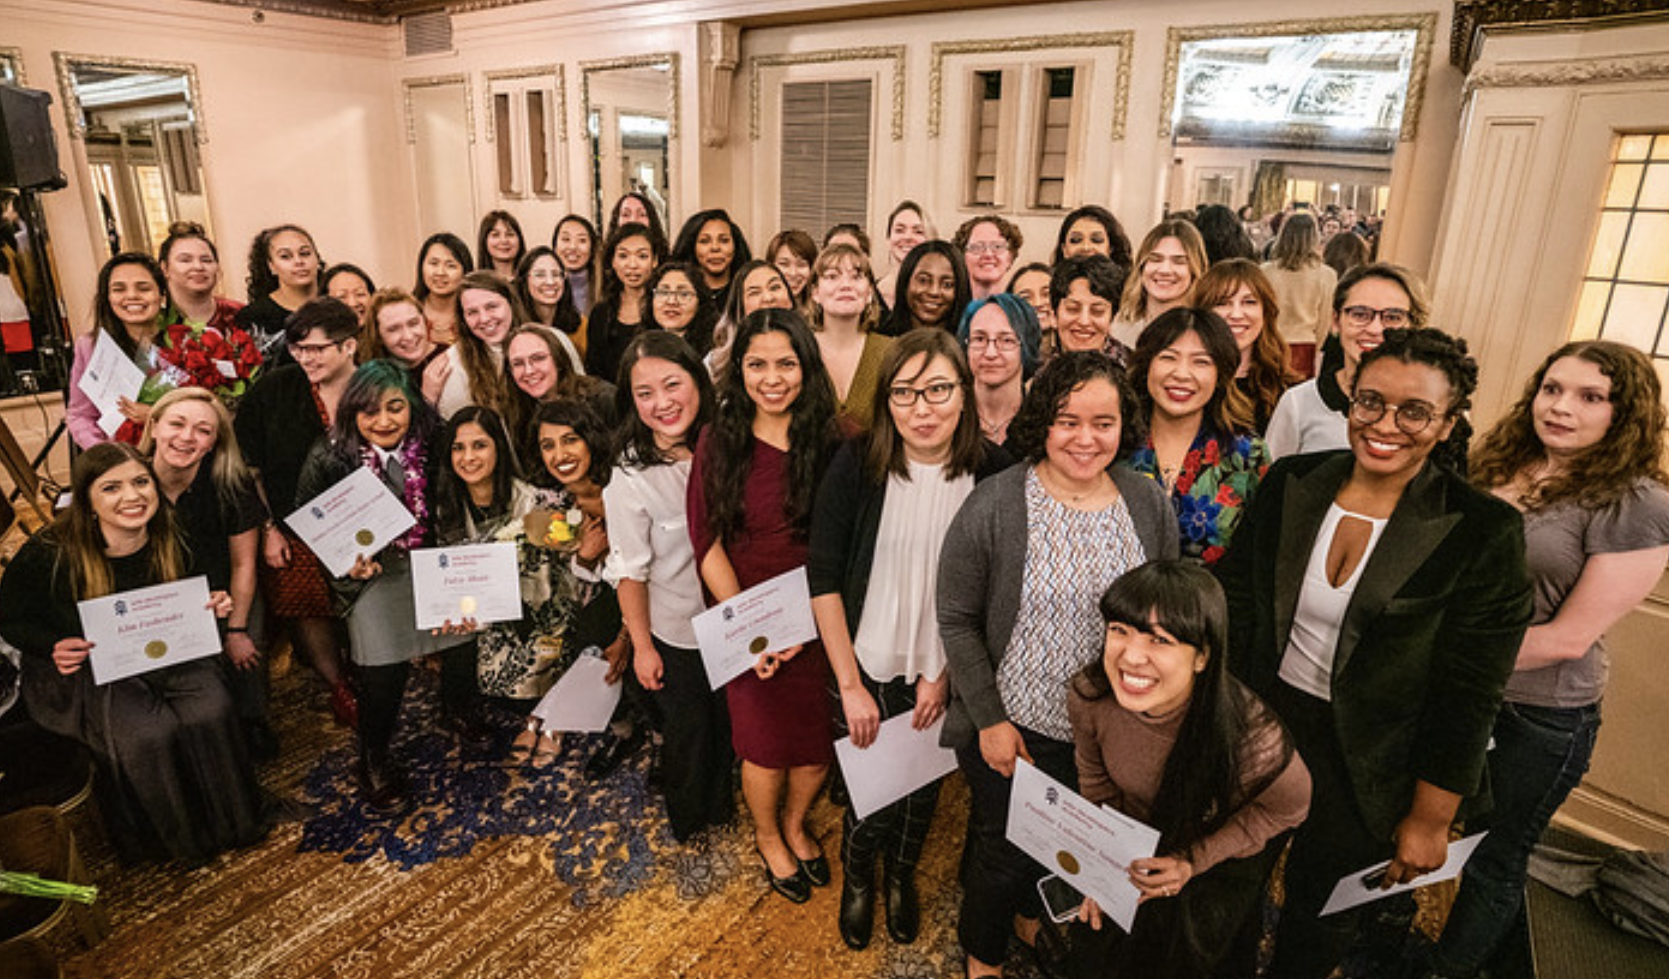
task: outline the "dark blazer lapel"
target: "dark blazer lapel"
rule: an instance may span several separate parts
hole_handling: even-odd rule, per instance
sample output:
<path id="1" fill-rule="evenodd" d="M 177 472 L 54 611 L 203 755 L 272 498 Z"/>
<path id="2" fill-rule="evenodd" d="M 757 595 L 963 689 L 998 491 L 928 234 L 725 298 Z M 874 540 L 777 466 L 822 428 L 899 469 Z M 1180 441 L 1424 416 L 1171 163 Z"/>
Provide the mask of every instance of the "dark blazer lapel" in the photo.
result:
<path id="1" fill-rule="evenodd" d="M 1284 491 L 1281 531 L 1274 576 L 1274 595 L 1275 635 L 1278 643 L 1277 656 L 1282 654 L 1288 640 L 1300 592 L 1317 535 L 1329 508 L 1352 468 L 1354 460 L 1350 453 L 1344 453 L 1321 464 L 1306 474 L 1289 474 Z"/>
<path id="2" fill-rule="evenodd" d="M 1429 463 L 1408 487 L 1391 516 L 1365 568 L 1347 609 L 1338 641 L 1333 668 L 1334 679 L 1339 677 L 1355 649 L 1363 630 L 1425 562 L 1447 535 L 1462 519 L 1460 514 L 1445 511 L 1445 482 Z"/>

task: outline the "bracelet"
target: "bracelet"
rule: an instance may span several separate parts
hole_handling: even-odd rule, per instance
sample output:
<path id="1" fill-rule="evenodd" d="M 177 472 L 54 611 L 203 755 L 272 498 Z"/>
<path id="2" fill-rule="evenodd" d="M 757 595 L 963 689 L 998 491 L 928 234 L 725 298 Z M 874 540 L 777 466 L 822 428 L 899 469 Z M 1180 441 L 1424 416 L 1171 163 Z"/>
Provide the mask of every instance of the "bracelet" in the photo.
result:
<path id="1" fill-rule="evenodd" d="M 247 634 L 249 631 L 247 627 L 233 626 L 229 626 L 226 631 L 230 634 Z"/>

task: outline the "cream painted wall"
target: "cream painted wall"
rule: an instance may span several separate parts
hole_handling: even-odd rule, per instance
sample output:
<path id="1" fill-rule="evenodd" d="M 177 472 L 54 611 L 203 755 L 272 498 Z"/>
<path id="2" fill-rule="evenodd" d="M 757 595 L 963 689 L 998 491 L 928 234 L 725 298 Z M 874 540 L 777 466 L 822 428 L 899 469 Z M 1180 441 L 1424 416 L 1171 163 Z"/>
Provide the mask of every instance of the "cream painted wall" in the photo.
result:
<path id="1" fill-rule="evenodd" d="M 79 331 L 87 323 L 97 271 L 105 257 L 80 164 L 81 144 L 68 138 L 52 53 L 191 63 L 198 69 L 208 143 L 202 149 L 207 194 L 221 253 L 226 294 L 243 298 L 247 244 L 261 227 L 290 220 L 310 229 L 327 259 L 355 261 L 381 281 L 404 281 L 410 275 L 408 255 L 416 230 L 415 193 L 396 104 L 394 74 L 396 33 L 390 28 L 267 13 L 263 23 L 253 23 L 252 10 L 181 0 L 0 0 L 5 44 L 22 47 L 28 85 L 52 91 L 60 161 L 71 186 L 44 198 L 70 319 Z"/>

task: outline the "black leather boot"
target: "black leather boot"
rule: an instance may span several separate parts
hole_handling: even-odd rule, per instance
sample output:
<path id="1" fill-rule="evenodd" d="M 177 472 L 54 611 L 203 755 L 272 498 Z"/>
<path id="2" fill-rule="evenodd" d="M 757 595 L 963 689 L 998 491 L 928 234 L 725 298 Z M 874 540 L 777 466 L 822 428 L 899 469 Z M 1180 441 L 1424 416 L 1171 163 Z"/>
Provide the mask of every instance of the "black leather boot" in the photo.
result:
<path id="1" fill-rule="evenodd" d="M 843 868 L 843 880 L 839 911 L 839 930 L 844 943 L 853 950 L 862 950 L 868 946 L 872 931 L 875 901 L 875 867 L 872 860 L 861 865 L 848 862 Z"/>
<path id="2" fill-rule="evenodd" d="M 394 762 L 387 751 L 361 752 L 359 775 L 366 805 L 375 814 L 384 817 L 391 817 L 403 814 L 411 808 L 405 774 Z"/>
<path id="3" fill-rule="evenodd" d="M 914 879 L 914 865 L 901 865 L 889 856 L 883 860 L 883 882 L 886 900 L 885 904 L 888 935 L 898 944 L 912 944 L 918 935 L 920 924 L 919 900 Z"/>

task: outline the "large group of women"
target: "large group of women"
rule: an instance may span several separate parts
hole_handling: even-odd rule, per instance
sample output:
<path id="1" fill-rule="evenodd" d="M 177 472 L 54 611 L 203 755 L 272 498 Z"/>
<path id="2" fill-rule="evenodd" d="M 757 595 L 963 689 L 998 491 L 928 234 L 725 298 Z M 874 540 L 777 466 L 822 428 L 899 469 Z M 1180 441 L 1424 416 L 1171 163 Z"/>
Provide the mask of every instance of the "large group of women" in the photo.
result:
<path id="1" fill-rule="evenodd" d="M 1285 852 L 1283 899 L 1268 976 L 1326 977 L 1359 941 L 1359 913 L 1320 914 L 1335 881 L 1382 859 L 1386 886 L 1417 880 L 1442 864 L 1457 824 L 1492 827 L 1467 869 L 1445 932 L 1417 968 L 1460 978 L 1485 967 L 1520 913 L 1528 850 L 1589 763 L 1607 676 L 1603 634 L 1641 599 L 1669 557 L 1664 411 L 1656 372 L 1640 352 L 1604 340 L 1572 343 L 1550 353 L 1502 419 L 1475 441 L 1466 416 L 1480 371 L 1461 340 L 1432 326 L 1420 278 L 1352 247 L 1324 249 L 1316 213 L 1296 208 L 1261 252 L 1226 208 L 1167 218 L 1133 245 L 1113 213 L 1090 205 L 1066 215 L 1048 263 L 1017 265 L 1023 233 L 997 214 L 972 217 L 945 240 L 911 201 L 892 210 L 875 254 L 863 227 L 781 231 L 758 256 L 724 210 L 700 210 L 671 240 L 654 203 L 630 193 L 600 230 L 570 214 L 538 245 L 509 212 L 487 214 L 475 245 L 439 232 L 418 249 L 413 288 L 379 287 L 355 265 L 325 266 L 312 236 L 294 224 L 261 231 L 248 254 L 248 305 L 221 297 L 219 253 L 200 227 L 176 226 L 156 255 L 119 253 L 102 268 L 90 330 L 76 344 L 79 377 L 102 333 L 143 369 L 146 385 L 113 416 L 72 385 L 73 499 L 59 520 L 24 546 L 0 581 L 0 635 L 22 651 L 28 712 L 92 751 L 114 840 L 128 857 L 202 859 L 263 837 L 271 817 L 251 766 L 275 751 L 261 664 L 281 635 L 324 682 L 336 720 L 356 730 L 364 807 L 390 817 L 411 807 L 395 735 L 413 661 L 438 666 L 441 725 L 474 751 L 500 750 L 524 777 L 543 777 L 564 749 L 531 708 L 580 656 L 600 656 L 627 694 L 584 776 L 600 779 L 651 740 L 672 837 L 685 844 L 733 826 L 737 780 L 768 887 L 797 904 L 835 875 L 806 818 L 827 783 L 837 737 L 868 751 L 889 718 L 940 731 L 969 786 L 958 931 L 968 976 L 1001 975 L 1012 948 L 1049 970 L 1099 976 L 1251 976 L 1269 877 Z M 1086 899 L 1064 931 L 1040 907 L 1041 867 L 1006 837 L 1012 779 L 1021 761 L 1159 831 L 1158 853 L 1129 865 L 1142 904 L 1126 933 Z M 198 573 L 208 576 L 225 655 L 95 686 L 75 602 Z M 935 822 L 936 782 L 841 827 L 838 936 L 864 949 L 880 916 L 891 942 L 913 942 L 921 921 L 915 871 Z M 716 693 L 710 688 L 691 620 L 708 606 L 803 565 L 819 639 L 768 654 Z M 519 622 L 415 628 L 411 550 L 490 540 L 516 544 L 523 614 Z M 409 532 L 333 577 L 282 520 L 305 501 L 364 467 L 416 518 Z M 494 731 L 488 699 L 527 719 Z"/>

